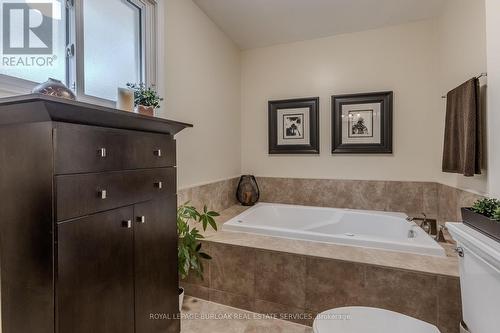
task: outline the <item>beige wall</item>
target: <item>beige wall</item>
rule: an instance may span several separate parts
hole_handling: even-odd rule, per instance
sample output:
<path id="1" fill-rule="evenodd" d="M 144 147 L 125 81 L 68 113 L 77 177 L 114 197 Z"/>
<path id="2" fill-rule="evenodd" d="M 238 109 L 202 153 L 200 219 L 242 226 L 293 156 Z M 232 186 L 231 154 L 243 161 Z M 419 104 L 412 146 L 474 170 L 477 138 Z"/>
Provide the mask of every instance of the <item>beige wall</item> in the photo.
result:
<path id="1" fill-rule="evenodd" d="M 448 0 L 441 15 L 437 19 L 369 31 L 251 50 L 242 52 L 242 173 L 252 173 L 262 176 L 280 177 L 434 181 L 483 194 L 491 192 L 491 183 L 496 175 L 488 174 L 500 152 L 495 152 L 492 130 L 489 139 L 489 168 L 485 162 L 484 175 L 471 178 L 441 172 L 441 165 L 446 102 L 441 96 L 471 77 L 487 71 L 485 7 L 484 0 Z M 392 156 L 355 155 L 345 156 L 331 155 L 331 110 L 330 95 L 381 90 L 394 90 L 394 152 Z M 267 154 L 267 100 L 274 99 L 302 97 L 320 96 L 320 126 L 321 156 L 271 156 Z M 482 78 L 482 85 L 488 83 L 487 78 Z M 486 97 L 483 104 L 486 110 Z M 490 118 L 489 127 L 493 126 Z"/>
<path id="2" fill-rule="evenodd" d="M 486 64 L 486 43 L 485 8 L 484 0 L 449 0 L 445 6 L 443 14 L 437 21 L 438 51 L 438 70 L 435 78 L 439 81 L 439 89 L 437 93 L 444 94 L 472 77 L 487 71 Z M 487 175 L 488 170 L 484 170 L 484 175 L 470 178 L 454 174 L 442 173 L 438 168 L 438 181 L 445 184 L 482 193 L 488 193 Z M 438 129 L 440 134 L 444 137 L 444 130 L 446 99 L 441 99 L 440 107 L 435 116 L 440 125 Z M 440 160 L 443 140 L 440 140 L 438 154 L 435 159 Z M 487 78 L 480 79 L 482 85 L 487 84 Z M 486 109 L 486 103 L 482 104 Z M 485 169 L 488 169 L 484 164 Z"/>
<path id="3" fill-rule="evenodd" d="M 486 0 L 487 54 L 488 84 L 488 116 L 489 128 L 488 137 L 489 143 L 488 148 L 489 154 L 488 167 L 491 171 L 488 175 L 489 192 L 500 199 L 500 135 L 498 131 L 500 127 L 500 30 L 500 2 L 497 0 Z"/>
<path id="4" fill-rule="evenodd" d="M 436 79 L 435 56 L 435 29 L 433 20 L 362 32 L 244 51 L 242 55 L 242 171 L 260 176 L 281 177 L 434 181 L 440 164 L 438 157 L 442 135 L 436 118 L 440 119 L 438 112 L 440 93 Z M 394 90 L 394 155 L 331 155 L 331 95 L 337 94 Z M 320 130 L 321 152 L 320 156 L 270 156 L 267 152 L 267 101 L 273 99 L 282 99 L 309 96 L 320 96 Z"/>
<path id="5" fill-rule="evenodd" d="M 166 5 L 166 20 L 165 24 L 166 56 L 165 72 L 166 88 L 165 94 L 166 102 L 161 111 L 161 116 L 195 124 L 194 128 L 186 130 L 178 135 L 178 180 L 180 188 L 232 177 L 240 175 L 240 51 L 192 1 L 180 0 L 167 0 Z"/>

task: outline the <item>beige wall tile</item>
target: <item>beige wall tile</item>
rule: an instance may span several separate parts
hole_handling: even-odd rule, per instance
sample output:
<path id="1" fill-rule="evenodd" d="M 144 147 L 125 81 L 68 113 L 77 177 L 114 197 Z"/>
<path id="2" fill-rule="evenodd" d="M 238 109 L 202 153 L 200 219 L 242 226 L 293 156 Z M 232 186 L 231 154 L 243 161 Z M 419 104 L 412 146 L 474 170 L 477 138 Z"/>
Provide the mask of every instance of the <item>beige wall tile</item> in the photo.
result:
<path id="1" fill-rule="evenodd" d="M 360 298 L 363 292 L 364 282 L 364 266 L 361 264 L 325 259 L 307 257 L 307 269 L 308 273 L 306 287 L 306 308 L 315 311 L 321 312 L 335 307 L 355 305 L 361 305 Z"/>
<path id="2" fill-rule="evenodd" d="M 294 196 L 294 192 L 298 192 L 299 189 L 294 179 L 288 178 L 276 178 L 258 177 L 257 182 L 259 186 L 260 192 L 260 201 L 263 202 L 286 203 L 291 204 L 296 203 L 293 198 Z"/>
<path id="3" fill-rule="evenodd" d="M 439 205 L 438 198 L 438 192 L 439 184 L 435 183 L 423 183 L 423 211 L 431 218 L 438 218 L 438 209 Z"/>
<path id="4" fill-rule="evenodd" d="M 387 203 L 386 182 L 380 181 L 352 181 L 352 190 L 354 195 L 353 202 L 353 208 L 357 209 L 378 210 L 385 210 Z"/>
<path id="5" fill-rule="evenodd" d="M 440 184 L 438 194 L 438 201 L 439 205 L 438 216 L 439 220 L 443 222 L 452 221 L 459 221 L 458 207 L 459 203 L 458 198 L 459 194 L 459 190 L 455 188 L 445 185 Z"/>
<path id="6" fill-rule="evenodd" d="M 265 202 L 306 205 L 314 206 L 344 208 L 403 212 L 412 216 L 424 212 L 431 218 L 437 218 L 440 223 L 461 220 L 460 207 L 469 206 L 482 196 L 473 193 L 437 183 L 427 182 L 381 181 L 282 178 L 258 177 L 257 181 L 261 192 L 260 201 Z M 178 194 L 178 204 L 188 201 L 200 208 L 205 204 L 214 210 L 221 211 L 237 203 L 235 194 L 239 178 L 233 178 L 227 180 L 181 190 Z"/>
<path id="7" fill-rule="evenodd" d="M 438 320 L 437 325 L 441 333 L 459 333 L 459 325 L 462 319 L 461 297 L 460 286 L 460 282 L 459 278 L 439 277 L 438 276 L 437 281 L 438 309 Z"/>
<path id="8" fill-rule="evenodd" d="M 321 206 L 328 207 L 346 208 L 353 205 L 354 198 L 354 194 L 351 189 L 351 185 L 350 181 L 338 180 L 320 180 L 318 185 L 316 189 L 316 195 L 320 196 Z"/>
<path id="9" fill-rule="evenodd" d="M 183 204 L 188 201 L 197 208 L 203 208 L 203 205 L 207 205 L 211 210 L 221 211 L 233 205 L 237 204 L 236 197 L 236 190 L 239 178 L 233 178 L 216 182 L 200 186 L 178 190 L 178 204 Z"/>
<path id="10" fill-rule="evenodd" d="M 405 314 L 425 321 L 435 325 L 437 322 L 437 300 L 436 289 L 437 277 L 434 275 L 421 274 L 388 268 L 372 266 L 367 266 L 365 278 L 366 280 L 366 290 L 362 297 L 364 305 L 382 308 Z"/>
<path id="11" fill-rule="evenodd" d="M 414 182 L 408 182 L 390 181 L 392 182 L 387 182 L 386 193 L 387 206 L 385 208 L 387 211 L 404 212 L 412 214 L 419 214 L 424 211 L 424 202 L 423 198 L 424 192 L 424 183 Z"/>
<path id="12" fill-rule="evenodd" d="M 281 304 L 293 306 L 299 308 L 305 308 L 306 270 L 306 258 L 302 256 L 266 251 L 256 251 L 256 265 L 255 298 Z"/>
<path id="13" fill-rule="evenodd" d="M 210 271 L 210 288 L 233 293 L 248 297 L 253 298 L 255 294 L 255 249 L 247 247 L 241 247 L 217 243 L 213 243 L 210 248 L 212 257 Z"/>
<path id="14" fill-rule="evenodd" d="M 480 195 L 445 185 L 439 184 L 438 203 L 439 201 L 439 219 L 441 222 L 456 221 L 462 221 L 461 212 L 461 207 L 470 207 L 475 201 L 484 197 Z"/>

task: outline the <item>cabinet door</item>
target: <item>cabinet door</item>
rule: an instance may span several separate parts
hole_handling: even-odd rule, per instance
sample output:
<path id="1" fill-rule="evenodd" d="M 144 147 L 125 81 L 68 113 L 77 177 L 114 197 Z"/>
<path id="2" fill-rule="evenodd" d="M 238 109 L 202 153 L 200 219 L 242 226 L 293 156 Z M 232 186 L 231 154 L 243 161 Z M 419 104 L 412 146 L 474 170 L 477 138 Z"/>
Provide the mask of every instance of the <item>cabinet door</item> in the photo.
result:
<path id="1" fill-rule="evenodd" d="M 57 301 L 57 320 L 60 333 L 134 333 L 134 325 L 133 226 L 133 206 L 123 208 L 97 214 L 63 223 L 57 225 L 58 250 L 57 259 L 58 264 L 56 297 Z"/>
<path id="2" fill-rule="evenodd" d="M 135 311 L 136 333 L 155 333 L 180 332 L 180 323 L 177 317 L 179 312 L 178 303 L 177 242 L 176 215 L 176 195 L 168 195 L 153 201 L 135 205 L 135 224 L 134 228 L 135 238 L 135 298 L 136 306 Z"/>

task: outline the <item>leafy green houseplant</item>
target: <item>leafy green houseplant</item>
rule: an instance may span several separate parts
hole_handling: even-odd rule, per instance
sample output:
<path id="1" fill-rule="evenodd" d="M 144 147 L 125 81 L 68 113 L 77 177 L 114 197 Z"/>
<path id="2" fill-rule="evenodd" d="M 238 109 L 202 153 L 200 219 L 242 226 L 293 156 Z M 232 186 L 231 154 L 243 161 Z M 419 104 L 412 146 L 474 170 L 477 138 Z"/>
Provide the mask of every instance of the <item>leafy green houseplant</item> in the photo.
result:
<path id="1" fill-rule="evenodd" d="M 488 236 L 500 242 L 500 200 L 489 198 L 484 198 L 479 200 L 478 200 L 469 208 L 462 208 L 462 215 L 464 223 L 474 228 Z"/>
<path id="2" fill-rule="evenodd" d="M 485 216 L 489 218 L 494 218 L 495 214 L 500 207 L 500 201 L 496 199 L 486 198 L 484 198 L 476 201 L 471 208 L 471 210 L 477 213 Z"/>
<path id="3" fill-rule="evenodd" d="M 182 279 L 186 279 L 190 272 L 194 272 L 198 277 L 203 278 L 203 265 L 201 259 L 212 259 L 209 255 L 202 251 L 202 245 L 200 241 L 204 237 L 196 227 L 196 224 L 200 224 L 205 232 L 209 225 L 213 230 L 217 231 L 217 225 L 214 218 L 220 215 L 217 212 L 208 210 L 206 205 L 201 213 L 193 206 L 186 202 L 177 209 L 177 227 L 179 239 L 178 246 L 178 263 L 179 273 Z"/>
<path id="4" fill-rule="evenodd" d="M 196 274 L 199 278 L 203 279 L 204 269 L 202 259 L 208 260 L 212 259 L 207 253 L 203 252 L 201 241 L 204 237 L 195 226 L 200 224 L 204 232 L 209 227 L 217 232 L 217 225 L 215 219 L 220 214 L 216 212 L 208 210 L 206 204 L 201 212 L 188 203 L 186 203 L 178 207 L 177 212 L 178 250 L 178 271 L 181 279 L 186 279 L 190 273 Z M 182 304 L 183 290 L 181 287 L 179 291 L 180 297 L 180 304 Z"/>
<path id="5" fill-rule="evenodd" d="M 134 105 L 136 106 L 139 113 L 148 115 L 153 116 L 155 109 L 160 108 L 160 102 L 164 100 L 159 95 L 153 88 L 149 87 L 142 83 L 137 84 L 135 83 L 127 83 L 128 88 L 134 91 Z"/>

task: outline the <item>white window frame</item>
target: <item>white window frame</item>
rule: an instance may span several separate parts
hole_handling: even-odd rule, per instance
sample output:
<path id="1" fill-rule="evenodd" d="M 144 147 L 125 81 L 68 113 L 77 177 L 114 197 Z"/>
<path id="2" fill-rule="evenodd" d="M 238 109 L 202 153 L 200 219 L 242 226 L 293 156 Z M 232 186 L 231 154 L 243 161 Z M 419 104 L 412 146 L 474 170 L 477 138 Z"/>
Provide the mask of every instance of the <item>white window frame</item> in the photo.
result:
<path id="1" fill-rule="evenodd" d="M 114 107 L 116 102 L 84 94 L 84 67 L 83 8 L 83 0 L 65 0 L 66 5 L 67 39 L 66 83 L 77 95 L 78 100 L 113 107 Z M 125 0 L 130 2 L 141 9 L 141 70 L 142 82 L 153 87 L 157 87 L 157 63 L 158 65 L 157 42 L 161 40 L 157 36 L 157 30 L 159 5 L 157 0 Z M 23 94 L 28 93 L 39 83 L 11 76 L 0 74 L 0 92 L 4 92 L 16 94 Z M 72 44 L 74 52 L 70 52 Z"/>

